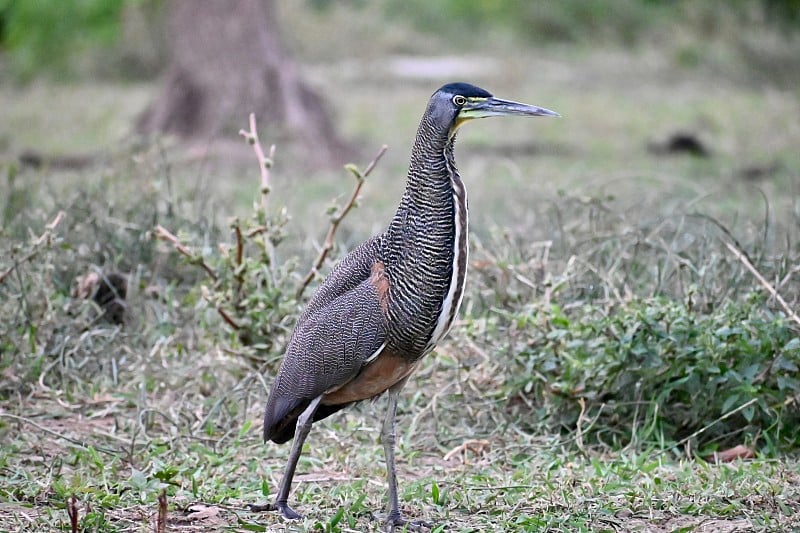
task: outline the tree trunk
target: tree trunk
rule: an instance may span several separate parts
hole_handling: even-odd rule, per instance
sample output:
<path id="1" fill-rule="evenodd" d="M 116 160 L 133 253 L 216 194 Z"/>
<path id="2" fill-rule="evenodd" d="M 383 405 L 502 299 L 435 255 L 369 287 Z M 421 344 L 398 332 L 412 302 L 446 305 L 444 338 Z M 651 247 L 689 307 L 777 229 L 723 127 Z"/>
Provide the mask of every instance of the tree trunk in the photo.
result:
<path id="1" fill-rule="evenodd" d="M 300 79 L 297 67 L 281 44 L 274 0 L 216 0 L 212 1 L 170 0 L 168 26 L 171 49 L 171 59 L 160 95 L 139 118 L 137 130 L 145 135 L 160 132 L 174 134 L 186 139 L 208 139 L 218 136 L 235 137 L 240 128 L 247 128 L 247 118 L 250 112 L 256 113 L 263 142 L 294 141 L 301 143 L 304 159 L 316 165 L 341 164 L 351 155 L 346 145 L 340 138 L 320 97 Z"/>

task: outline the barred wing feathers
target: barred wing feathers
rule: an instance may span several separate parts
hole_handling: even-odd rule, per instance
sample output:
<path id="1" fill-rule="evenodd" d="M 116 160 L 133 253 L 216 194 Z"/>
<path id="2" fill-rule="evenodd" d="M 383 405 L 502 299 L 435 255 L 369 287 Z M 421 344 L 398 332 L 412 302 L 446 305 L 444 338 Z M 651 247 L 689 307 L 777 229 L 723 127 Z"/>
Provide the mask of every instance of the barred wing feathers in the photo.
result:
<path id="1" fill-rule="evenodd" d="M 356 377 L 363 367 L 385 344 L 387 333 L 386 320 L 378 291 L 371 279 L 372 269 L 378 259 L 378 239 L 371 239 L 346 256 L 316 291 L 296 326 L 268 399 L 264 419 L 264 439 L 280 443 L 290 440 L 294 434 L 297 418 L 313 399 L 326 392 L 340 387 Z M 327 417 L 348 404 L 320 405 L 314 417 L 314 421 Z"/>

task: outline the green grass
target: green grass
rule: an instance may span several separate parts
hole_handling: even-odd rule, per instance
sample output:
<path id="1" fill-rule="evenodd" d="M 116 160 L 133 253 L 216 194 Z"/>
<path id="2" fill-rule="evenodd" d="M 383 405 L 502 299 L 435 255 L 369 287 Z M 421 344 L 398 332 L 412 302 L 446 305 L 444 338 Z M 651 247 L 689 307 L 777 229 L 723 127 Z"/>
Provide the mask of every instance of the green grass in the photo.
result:
<path id="1" fill-rule="evenodd" d="M 469 190 L 473 244 L 463 319 L 407 385 L 398 418 L 401 507 L 409 514 L 455 531 L 789 531 L 800 528 L 797 428 L 796 340 L 799 328 L 724 243 L 734 242 L 794 309 L 800 308 L 797 93 L 751 85 L 673 64 L 670 53 L 644 47 L 636 53 L 566 48 L 531 50 L 495 64 L 473 80 L 501 96 L 543 105 L 562 112 L 563 120 L 482 121 L 464 129 L 456 153 Z M 151 232 L 156 223 L 173 230 L 220 272 L 231 266 L 216 244 L 230 244 L 229 219 L 249 220 L 258 176 L 248 148 L 197 159 L 169 142 L 133 148 L 126 139 L 127 126 L 153 92 L 148 86 L 78 84 L 1 89 L 0 146 L 1 273 L 14 266 L 0 294 L 0 530 L 70 530 L 67 503 L 75 495 L 83 531 L 152 531 L 161 491 L 167 491 L 169 531 L 379 530 L 369 515 L 385 506 L 385 476 L 379 433 L 386 400 L 365 403 L 314 426 L 301 459 L 292 498 L 305 520 L 289 525 L 273 514 L 251 514 L 245 504 L 269 500 L 276 491 L 289 448 L 260 442 L 260 421 L 265 396 L 299 305 L 292 294 L 324 235 L 327 204 L 348 194 L 353 179 L 338 169 L 310 174 L 290 149 L 278 149 L 271 206 L 288 205 L 287 236 L 276 248 L 279 268 L 274 293 L 252 288 L 246 317 L 267 322 L 269 342 L 233 334 L 213 308 L 237 281 L 226 276 L 217 287 Z M 408 149 L 427 96 L 442 80 L 412 83 L 385 70 L 374 73 L 368 58 L 355 77 L 339 65 L 311 65 L 309 76 L 326 80 L 344 131 L 363 148 L 362 166 L 384 142 L 391 148 L 365 186 L 361 206 L 343 223 L 336 255 L 386 224 L 402 189 Z M 129 274 L 129 319 L 122 327 L 98 321 L 94 304 L 71 296 L 75 278 L 100 268 Z M 79 171 L 16 169 L 15 156 L 28 147 L 48 153 L 102 153 L 103 163 Z M 714 152 L 709 159 L 657 156 L 647 151 L 647 143 L 682 128 L 697 132 Z M 756 452 L 755 458 L 717 465 L 707 459 L 711 453 L 741 442 Z M 35 242 L 60 209 L 66 216 L 45 241 Z M 730 413 L 753 397 L 757 404 L 749 418 Z M 712 371 L 723 377 L 713 398 L 704 385 Z M 751 365 L 771 367 L 754 385 Z M 762 177 L 744 178 L 745 169 L 767 168 Z M 662 384 L 652 366 L 676 379 Z"/>
<path id="2" fill-rule="evenodd" d="M 448 525 L 448 530 L 536 531 L 548 528 L 587 531 L 665 527 L 697 527 L 702 522 L 778 531 L 798 527 L 797 461 L 760 457 L 752 461 L 716 466 L 693 459 L 680 459 L 653 449 L 617 451 L 589 449 L 577 454 L 573 437 L 536 437 L 510 429 L 483 437 L 491 443 L 445 462 L 442 451 L 404 433 L 401 439 L 401 505 L 413 516 Z M 279 517 L 246 512 L 244 504 L 265 499 L 276 487 L 286 449 L 266 450 L 251 428 L 256 426 L 259 408 L 240 415 L 245 422 L 238 428 L 197 429 L 190 421 L 167 420 L 168 413 L 186 406 L 171 404 L 156 391 L 144 401 L 133 401 L 121 394 L 86 400 L 63 407 L 57 403 L 37 401 L 20 407 L 47 411 L 47 417 L 36 414 L 36 422 L 3 418 L 16 435 L 4 434 L 3 524 L 26 530 L 65 526 L 65 504 L 73 494 L 78 497 L 85 525 L 106 523 L 100 530 L 137 530 L 150 527 L 158 493 L 166 489 L 170 507 L 170 524 L 174 531 L 204 523 L 207 529 L 247 525 L 258 532 L 282 523 Z M 374 529 L 367 513 L 383 506 L 383 475 L 375 430 L 361 417 L 380 410 L 382 402 L 316 428 L 301 462 L 293 501 L 306 516 L 296 527 L 338 531 Z M 429 415 L 438 425 L 440 447 L 450 448 L 476 436 L 448 436 L 448 416 Z M 414 414 L 410 405 L 400 416 L 401 427 L 413 425 Z M 201 505 L 208 516 L 193 523 L 191 505 Z M 431 431 L 428 420 L 416 430 Z M 59 439 L 45 432 L 42 427 L 58 433 Z M 82 512 L 87 503 L 92 514 Z M 332 523 L 341 512 L 341 522 Z"/>

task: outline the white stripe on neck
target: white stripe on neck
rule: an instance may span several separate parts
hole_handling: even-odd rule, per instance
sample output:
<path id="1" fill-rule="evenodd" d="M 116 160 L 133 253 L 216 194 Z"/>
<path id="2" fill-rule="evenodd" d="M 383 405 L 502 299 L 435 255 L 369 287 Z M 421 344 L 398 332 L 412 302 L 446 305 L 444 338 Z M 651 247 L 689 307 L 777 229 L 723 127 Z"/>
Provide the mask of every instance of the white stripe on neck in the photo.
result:
<path id="1" fill-rule="evenodd" d="M 433 349 L 436 345 L 449 331 L 456 317 L 463 298 L 466 279 L 466 271 L 462 277 L 461 286 L 458 288 L 458 271 L 462 251 L 465 255 L 464 260 L 465 271 L 468 264 L 468 245 L 462 249 L 460 245 L 461 238 L 467 238 L 468 227 L 467 194 L 463 183 L 457 184 L 453 178 L 454 172 L 447 161 L 448 170 L 453 188 L 454 214 L 454 224 L 455 232 L 453 246 L 453 255 L 452 272 L 448 290 L 442 304 L 441 310 L 431 338 L 426 348 L 426 353 Z M 464 228 L 461 227 L 459 222 L 462 207 L 464 211 Z M 462 193 L 463 205 L 458 196 L 459 187 Z M 454 302 L 456 292 L 459 292 L 458 299 Z"/>

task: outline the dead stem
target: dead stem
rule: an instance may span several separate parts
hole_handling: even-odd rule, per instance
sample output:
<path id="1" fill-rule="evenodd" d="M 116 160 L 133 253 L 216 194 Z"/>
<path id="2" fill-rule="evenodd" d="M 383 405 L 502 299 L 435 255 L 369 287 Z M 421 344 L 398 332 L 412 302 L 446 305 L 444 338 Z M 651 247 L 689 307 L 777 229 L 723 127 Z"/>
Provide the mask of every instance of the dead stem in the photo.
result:
<path id="1" fill-rule="evenodd" d="M 158 509 L 156 527 L 155 529 L 156 533 L 166 533 L 167 513 L 167 500 L 166 491 L 164 488 L 161 492 L 158 497 Z"/>
<path id="2" fill-rule="evenodd" d="M 729 242 L 725 242 L 726 246 L 734 255 L 756 278 L 767 291 L 771 294 L 784 310 L 790 318 L 798 324 L 800 324 L 800 317 L 791 309 L 787 303 L 777 291 L 760 273 L 752 264 L 745 254 L 739 250 L 736 246 Z"/>
<path id="3" fill-rule="evenodd" d="M 57 226 L 58 226 L 65 216 L 65 211 L 59 211 L 52 221 L 46 225 L 45 230 L 33 243 L 33 249 L 19 260 L 15 262 L 6 270 L 0 274 L 0 284 L 4 282 L 7 277 L 17 268 L 21 265 L 34 258 L 40 251 L 42 245 L 50 241 Z"/>
<path id="4" fill-rule="evenodd" d="M 261 185 L 260 189 L 261 199 L 261 206 L 266 213 L 267 208 L 268 196 L 270 189 L 270 171 L 274 159 L 275 145 L 271 145 L 269 151 L 269 156 L 267 157 L 262 147 L 258 136 L 255 116 L 252 112 L 249 116 L 249 121 L 250 131 L 240 130 L 238 134 L 246 139 L 248 143 L 252 145 L 259 163 L 259 168 L 261 176 Z"/>
<path id="5" fill-rule="evenodd" d="M 335 234 L 342 221 L 352 209 L 355 205 L 366 177 L 370 174 L 389 147 L 384 144 L 363 172 L 359 171 L 354 165 L 347 165 L 346 168 L 353 174 L 356 179 L 356 184 L 348 201 L 343 208 L 331 217 L 331 222 L 323 245 L 311 268 L 301 282 L 296 293 L 296 297 L 299 301 L 305 290 L 318 272 L 325 260 L 328 254 L 333 247 Z"/>
<path id="6" fill-rule="evenodd" d="M 177 251 L 202 267 L 213 281 L 217 281 L 218 277 L 211 267 L 200 257 L 196 255 L 173 234 L 161 225 L 157 225 L 154 229 L 156 237 L 170 242 Z"/>
<path id="7" fill-rule="evenodd" d="M 67 509 L 67 513 L 70 519 L 71 529 L 72 533 L 78 533 L 79 518 L 79 514 L 77 506 L 77 497 L 73 494 L 70 499 Z"/>

